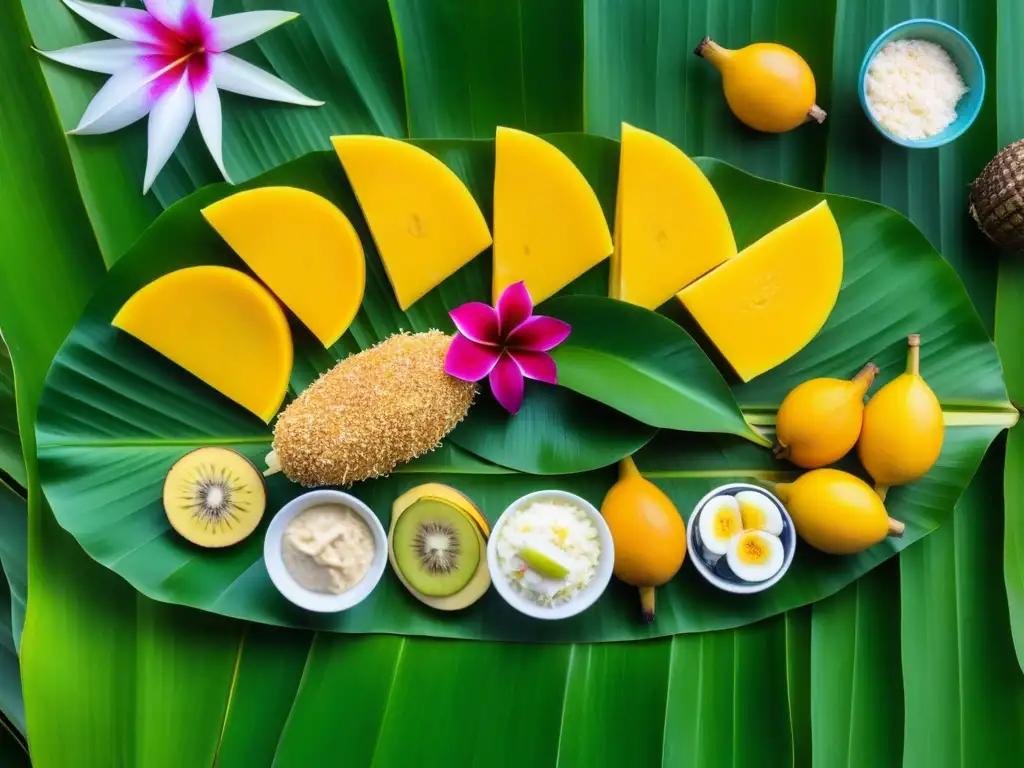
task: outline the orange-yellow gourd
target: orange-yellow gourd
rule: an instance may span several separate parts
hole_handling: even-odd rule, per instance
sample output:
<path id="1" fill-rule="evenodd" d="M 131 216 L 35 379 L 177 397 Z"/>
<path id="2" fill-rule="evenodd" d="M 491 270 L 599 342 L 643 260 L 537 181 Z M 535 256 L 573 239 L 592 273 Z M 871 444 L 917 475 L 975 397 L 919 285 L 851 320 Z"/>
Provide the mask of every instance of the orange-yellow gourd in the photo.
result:
<path id="1" fill-rule="evenodd" d="M 878 391 L 867 404 L 864 414 L 864 421 L 858 445 L 858 454 L 862 464 L 874 480 L 879 494 L 884 498 L 888 487 L 914 482 L 928 472 L 938 459 L 944 440 L 944 427 L 942 410 L 938 400 L 920 374 L 920 335 L 910 335 L 908 339 L 907 370 Z"/>
<path id="2" fill-rule="evenodd" d="M 359 310 L 365 287 L 365 262 L 362 244 L 347 216 L 327 199 L 307 190 L 289 187 L 261 187 L 237 193 L 201 209 L 203 216 L 239 257 L 243 259 L 262 281 L 327 348 L 333 345 L 347 330 Z"/>
<path id="3" fill-rule="evenodd" d="M 865 550 L 889 536 L 902 536 L 904 528 L 902 523 L 888 517 L 883 501 L 867 483 L 853 475 L 839 470 L 824 468 L 807 472 L 791 483 L 780 483 L 775 486 L 774 493 L 782 501 L 793 520 L 796 530 L 803 540 L 815 548 L 827 553 L 840 555 L 857 553 Z"/>
<path id="4" fill-rule="evenodd" d="M 226 396 L 270 423 L 285 396 L 293 360 L 292 341 L 287 319 L 274 297 L 254 279 L 236 270 L 219 266 L 196 266 L 169 273 L 144 286 L 128 299 L 114 318 L 112 324 L 140 340 Z"/>
<path id="5" fill-rule="evenodd" d="M 879 369 L 869 361 L 852 380 L 829 378 L 816 378 L 802 383 L 792 390 L 783 401 L 777 415 L 776 426 L 777 440 L 773 449 L 775 455 L 805 469 L 824 467 L 842 458 L 854 447 L 860 434 L 864 410 L 864 397 Z"/>
<path id="6" fill-rule="evenodd" d="M 827 114 L 815 104 L 816 86 L 813 72 L 803 58 L 790 48 L 774 43 L 755 43 L 737 50 L 726 49 L 705 37 L 694 53 L 706 59 L 721 72 L 724 94 L 731 110 L 738 119 L 755 130 L 777 133 L 788 131 L 810 120 L 822 123 Z"/>
<path id="7" fill-rule="evenodd" d="M 632 459 L 628 458 L 621 461 L 619 479 L 608 492 L 602 504 L 601 512 L 611 532 L 615 550 L 614 574 L 628 584 L 639 587 L 644 622 L 653 621 L 655 614 L 655 587 L 665 584 L 679 571 L 686 553 L 686 535 L 684 523 L 672 501 L 655 485 L 640 475 Z"/>

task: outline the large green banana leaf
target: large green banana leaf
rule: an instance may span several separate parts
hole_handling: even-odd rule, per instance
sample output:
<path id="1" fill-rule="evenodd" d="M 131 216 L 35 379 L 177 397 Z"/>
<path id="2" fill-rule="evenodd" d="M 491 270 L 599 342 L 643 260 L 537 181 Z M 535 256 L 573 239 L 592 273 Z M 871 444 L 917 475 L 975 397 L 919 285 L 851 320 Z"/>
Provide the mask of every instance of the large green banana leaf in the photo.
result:
<path id="1" fill-rule="evenodd" d="M 318 727 L 327 712 L 346 712 L 345 743 L 353 765 L 403 756 L 394 747 L 411 739 L 460 748 L 417 751 L 416 761 L 456 765 L 486 756 L 489 765 L 568 764 L 593 756 L 637 764 L 764 764 L 764 753 L 807 766 L 812 722 L 815 765 L 849 765 L 851 746 L 884 739 L 886 763 L 969 766 L 1010 764 L 1022 748 L 981 750 L 976 734 L 1020 735 L 1020 682 L 1003 663 L 1002 699 L 956 683 L 977 674 L 977 659 L 1005 660 L 1006 619 L 993 612 L 937 636 L 931 626 L 905 640 L 911 653 L 948 665 L 949 674 L 916 683 L 905 694 L 921 716 L 958 701 L 964 745 L 925 763 L 920 732 L 901 749 L 903 694 L 899 634 L 876 625 L 876 617 L 901 605 L 898 570 L 883 567 L 812 609 L 817 664 L 805 668 L 811 637 L 807 611 L 756 628 L 673 638 L 667 652 L 595 656 L 587 646 L 535 648 L 524 658 L 513 646 L 319 635 L 304 675 L 312 634 L 253 626 L 247 631 L 223 726 L 192 681 L 208 677 L 221 629 L 197 625 L 194 613 L 169 613 L 159 622 L 155 605 L 136 612 L 120 582 L 82 556 L 51 526 L 42 530 L 52 555 L 34 580 L 37 641 L 46 649 L 26 672 L 37 765 L 197 765 L 203 749 L 219 750 L 221 766 L 284 764 L 337 760 L 336 731 Z M 657 131 L 695 154 L 713 154 L 762 175 L 812 188 L 820 186 L 886 201 L 908 214 L 960 271 L 987 325 L 991 323 L 992 259 L 972 245 L 961 218 L 963 186 L 997 148 L 1024 133 L 1018 113 L 1024 20 L 1016 1 L 904 0 L 866 4 L 857 0 L 672 0 L 536 2 L 322 2 L 318 0 L 217 0 L 218 13 L 284 6 L 303 12 L 303 19 L 249 47 L 243 54 L 329 101 L 319 114 L 226 99 L 227 162 L 235 178 L 247 178 L 325 143 L 330 132 L 488 136 L 498 122 L 540 131 L 585 129 L 615 137 L 620 118 Z M 914 167 L 859 123 L 852 82 L 865 45 L 888 24 L 916 15 L 935 15 L 968 31 L 986 62 L 992 88 L 979 125 L 945 151 L 923 153 Z M 143 125 L 107 138 L 64 139 L 33 122 L 32 143 L 16 145 L 5 127 L 3 148 L 20 157 L 38 143 L 54 158 L 69 157 L 91 224 L 106 261 L 116 261 L 162 207 L 218 177 L 196 134 L 192 132 L 149 198 L 138 196 L 145 142 Z M 719 96 L 717 75 L 689 52 L 705 32 L 731 47 L 756 39 L 779 40 L 800 50 L 818 75 L 819 103 L 832 113 L 824 128 L 768 137 L 745 131 L 730 119 Z M 928 550 L 917 562 L 937 573 L 956 571 L 998 603 L 1003 581 L 989 569 L 967 569 L 960 525 L 946 537 L 929 536 L 909 550 Z M 97 36 L 55 0 L 22 0 L 36 45 L 51 49 Z M 73 126 L 101 79 L 44 63 L 47 83 L 65 129 Z M 982 473 L 956 513 L 991 539 L 992 477 Z M 952 594 L 940 580 L 923 580 L 903 600 L 960 610 L 972 596 Z M 754 741 L 742 712 L 789 712 L 790 725 Z M 750 658 L 758 671 L 789 665 L 786 680 L 745 687 L 730 674 Z M 503 712 L 520 723 L 524 712 L 538 715 L 537 738 L 508 740 L 506 729 L 492 730 Z M 6 36 L 20 27 L 15 3 L 13 16 L 2 25 L 5 53 L 23 52 L 28 44 Z M 116 673 L 141 645 L 134 638 L 145 638 L 145 673 Z M 30 91 L 19 96 L 17 119 L 46 112 Z M 853 625 L 860 636 L 848 657 L 830 658 Z M 31 170 L 20 177 L 5 171 L 0 181 L 35 189 L 39 177 Z M 205 639 L 175 657 L 176 638 L 202 631 Z M 0 230 L 7 254 L 12 231 L 33 238 L 32 221 Z M 848 731 L 836 722 L 831 705 L 851 701 Z M 671 668 L 687 671 L 665 689 L 651 684 Z M 158 733 L 163 722 L 170 728 L 168 739 L 134 739 L 132 732 Z M 995 89 L 999 94 L 999 143 L 992 133 Z M 89 242 L 90 232 L 72 227 L 69 244 Z M 49 208 L 67 214 L 69 198 L 58 194 Z M 496 674 L 519 659 L 518 676 Z M 875 652 L 867 638 L 884 639 L 886 652 Z M 493 684 L 459 687 L 469 679 L 490 680 Z M 537 691 L 556 693 L 542 708 Z M 69 223 L 57 218 L 49 225 L 56 233 Z M 83 255 L 72 246 L 64 254 L 73 261 Z M 222 657 L 230 676 L 235 654 Z M 562 648 L 569 656 L 539 658 Z M 438 678 L 436 668 L 460 670 Z M 40 360 L 56 347 L 42 345 Z M 58 268 L 47 279 L 66 279 Z"/>
<path id="2" fill-rule="evenodd" d="M 58 520 L 98 559 L 152 598 L 267 623 L 354 632 L 380 632 L 491 639 L 594 641 L 631 639 L 737 626 L 825 597 L 936 527 L 949 514 L 993 437 L 1017 417 L 1005 397 L 998 357 L 955 273 L 905 219 L 872 203 L 829 196 L 844 239 L 845 280 L 836 309 L 817 339 L 786 365 L 736 390 L 740 403 L 765 420 L 793 385 L 813 375 L 847 376 L 870 358 L 879 363 L 886 381 L 902 371 L 907 333 L 920 332 L 926 340 L 922 366 L 946 410 L 950 427 L 940 464 L 924 481 L 892 491 L 888 511 L 908 524 L 907 535 L 853 558 L 827 558 L 803 549 L 788 577 L 772 591 L 743 600 L 725 599 L 689 570 L 661 590 L 661 616 L 653 626 L 638 625 L 625 590 L 614 591 L 594 609 L 557 625 L 522 621 L 494 594 L 457 619 L 418 607 L 391 575 L 359 609 L 325 617 L 299 614 L 275 591 L 263 566 L 260 536 L 217 556 L 186 545 L 170 528 L 160 508 L 160 489 L 166 469 L 187 450 L 205 444 L 234 445 L 257 461 L 270 449 L 266 427 L 161 357 L 110 326 L 110 320 L 126 298 L 154 276 L 195 263 L 241 264 L 203 221 L 200 208 L 230 191 L 222 186 L 190 196 L 164 215 L 118 263 L 54 363 L 39 415 L 38 436 L 43 484 Z M 637 404 L 653 400 L 651 385 L 676 381 L 698 393 L 663 410 L 676 419 L 697 401 L 725 403 L 707 417 L 709 430 L 745 432 L 729 420 L 731 397 L 718 376 L 700 373 L 706 361 L 697 349 L 673 371 L 663 353 L 650 385 L 640 376 L 627 379 L 597 368 L 578 350 L 591 344 L 598 365 L 617 353 L 634 366 L 646 347 L 628 344 L 628 331 L 683 351 L 693 344 L 683 332 L 654 334 L 666 321 L 651 313 L 581 296 L 550 301 L 551 313 L 583 324 L 579 343 L 558 355 L 569 385 L 656 426 L 683 426 Z M 396 496 L 418 483 L 441 479 L 471 496 L 492 521 L 520 494 L 546 487 L 568 488 L 598 504 L 614 479 L 610 471 L 541 477 L 509 472 L 450 451 L 405 467 L 391 478 L 358 484 L 352 490 L 384 517 Z M 298 335 L 296 390 L 352 348 L 365 348 L 398 327 L 424 328 L 444 322 L 444 302 L 486 298 L 487 259 L 477 259 L 402 317 L 394 303 L 364 226 L 359 222 L 370 263 L 370 287 L 354 329 L 327 354 L 306 334 Z M 666 432 L 640 455 L 640 469 L 659 481 L 685 515 L 717 483 L 787 474 L 764 449 L 692 433 Z M 757 179 L 719 162 L 701 161 L 730 214 L 741 246 L 816 203 L 821 195 Z M 277 170 L 253 183 L 298 185 L 328 196 L 355 220 L 360 218 L 335 157 L 323 152 Z M 564 421 L 537 421 L 537 436 L 515 447 L 548 454 L 554 440 L 573 445 Z M 443 154 L 455 169 L 474 168 L 481 142 L 470 142 L 460 158 L 458 142 L 448 141 Z M 271 511 L 302 491 L 279 476 L 269 483 Z M 608 139 L 561 144 L 599 149 L 614 157 L 617 145 Z M 600 329 L 616 313 L 627 338 Z M 615 177 L 604 175 L 602 195 L 615 188 Z M 599 389 L 588 383 L 600 378 L 612 385 Z M 477 173 L 469 188 L 483 188 Z"/>

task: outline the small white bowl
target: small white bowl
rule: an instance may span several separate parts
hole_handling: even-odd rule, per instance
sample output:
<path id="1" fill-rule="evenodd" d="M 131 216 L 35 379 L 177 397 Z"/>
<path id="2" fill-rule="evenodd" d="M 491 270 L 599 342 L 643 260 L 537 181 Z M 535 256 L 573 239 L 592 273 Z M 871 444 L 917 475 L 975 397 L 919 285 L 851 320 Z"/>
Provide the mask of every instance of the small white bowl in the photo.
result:
<path id="1" fill-rule="evenodd" d="M 493 585 L 504 600 L 522 614 L 538 619 L 551 620 L 564 619 L 578 614 L 590 607 L 604 592 L 612 575 L 614 563 L 614 546 L 610 531 L 599 511 L 591 504 L 577 495 L 557 490 L 545 490 L 528 494 L 515 501 L 504 511 L 495 524 L 488 540 L 487 553 L 488 565 Z M 580 507 L 590 515 L 597 529 L 601 550 L 594 578 L 588 585 L 569 601 L 555 606 L 543 606 L 532 601 L 518 592 L 511 584 L 499 565 L 497 551 L 497 543 L 509 513 L 540 500 L 560 501 Z"/>
<path id="2" fill-rule="evenodd" d="M 334 613 L 349 609 L 361 602 L 371 593 L 381 579 L 387 560 L 387 536 L 379 520 L 370 508 L 360 500 L 346 493 L 333 490 L 316 490 L 301 495 L 285 505 L 274 517 L 268 527 L 264 544 L 264 561 L 270 577 L 275 586 L 284 597 L 297 606 L 313 612 Z M 337 595 L 309 590 L 298 584 L 288 571 L 283 561 L 282 552 L 283 535 L 289 523 L 300 513 L 313 506 L 323 504 L 333 504 L 345 506 L 356 512 L 367 524 L 372 534 L 375 547 L 374 555 L 365 577 L 349 590 Z"/>
<path id="3" fill-rule="evenodd" d="M 687 522 L 687 546 L 691 560 L 696 568 L 707 581 L 721 590 L 736 594 L 751 594 L 764 591 L 780 581 L 789 569 L 794 557 L 796 545 L 796 530 L 791 517 L 780 500 L 776 496 L 760 486 L 739 482 L 717 487 L 704 496 L 695 507 Z M 725 494 L 733 495 L 744 490 L 756 491 L 768 497 L 779 509 L 785 524 L 781 538 L 784 551 L 784 560 L 781 568 L 774 576 L 762 582 L 736 582 L 725 579 L 715 573 L 699 554 L 700 540 L 697 520 L 704 506 L 714 497 Z"/>

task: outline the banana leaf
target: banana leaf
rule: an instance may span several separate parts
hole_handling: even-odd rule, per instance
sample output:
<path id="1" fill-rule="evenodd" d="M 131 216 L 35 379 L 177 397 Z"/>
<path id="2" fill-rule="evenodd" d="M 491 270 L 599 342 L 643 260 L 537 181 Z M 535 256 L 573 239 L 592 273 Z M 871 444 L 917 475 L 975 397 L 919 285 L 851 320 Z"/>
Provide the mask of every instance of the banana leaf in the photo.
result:
<path id="1" fill-rule="evenodd" d="M 355 610 L 332 616 L 309 616 L 295 610 L 274 590 L 264 569 L 259 535 L 217 556 L 191 548 L 171 531 L 160 508 L 160 489 L 166 469 L 189 448 L 211 443 L 233 445 L 256 461 L 270 449 L 267 428 L 162 357 L 109 326 L 111 317 L 130 294 L 156 276 L 192 263 L 242 264 L 201 220 L 200 207 L 229 192 L 223 187 L 205 190 L 176 205 L 119 261 L 53 364 L 37 424 L 44 487 L 58 519 L 88 552 L 152 598 L 260 622 L 352 633 L 381 632 L 481 639 L 584 641 L 623 640 L 738 626 L 826 597 L 936 527 L 949 513 L 995 435 L 1017 418 L 1006 397 L 995 351 L 955 273 L 904 218 L 867 202 L 828 196 L 845 241 L 846 278 L 836 309 L 818 338 L 789 362 L 749 384 L 733 386 L 738 401 L 766 424 L 786 391 L 811 375 L 848 376 L 870 358 L 882 368 L 883 382 L 902 372 L 906 333 L 921 332 L 926 340 L 922 364 L 945 409 L 950 429 L 939 465 L 921 482 L 892 491 L 889 513 L 908 524 L 907 535 L 850 558 L 828 558 L 803 549 L 788 577 L 772 591 L 740 601 L 723 599 L 689 570 L 662 590 L 660 621 L 645 628 L 630 619 L 626 589 L 616 589 L 593 610 L 555 625 L 523 621 L 492 594 L 464 616 L 454 618 L 419 608 L 390 574 L 369 600 Z M 392 501 L 409 487 L 441 477 L 473 498 L 492 522 L 518 495 L 547 486 L 571 489 L 598 505 L 614 478 L 607 470 L 541 477 L 505 470 L 454 449 L 403 468 L 392 477 L 355 485 L 354 492 L 385 518 Z M 685 516 L 709 489 L 730 479 L 786 477 L 793 473 L 763 450 L 735 439 L 667 431 L 639 455 L 640 469 L 659 482 Z M 702 164 L 723 200 L 743 245 L 821 200 L 823 196 L 751 177 L 721 162 L 706 160 Z M 378 341 L 398 313 L 367 233 L 362 229 L 370 267 L 369 290 L 353 330 L 326 354 L 307 334 L 297 334 L 297 389 L 337 357 Z M 550 302 L 554 312 L 583 320 L 582 344 L 598 346 L 601 356 L 571 355 L 561 359 L 575 383 L 607 374 L 589 366 L 623 353 L 634 362 L 651 352 L 586 326 L 586 317 L 603 317 L 605 298 L 567 297 Z M 335 157 L 316 153 L 254 182 L 303 186 L 329 197 L 355 220 L 359 215 Z M 418 329 L 443 323 L 446 302 L 483 298 L 471 288 L 485 285 L 486 261 L 477 259 L 412 309 L 400 326 Z M 619 376 L 612 387 L 583 389 L 613 407 L 643 416 L 629 401 L 651 400 L 649 384 Z M 720 377 L 706 375 L 687 384 L 707 402 L 722 402 Z M 300 491 L 278 476 L 268 484 L 272 511 Z M 651 313 L 630 309 L 626 328 L 655 339 L 645 322 L 666 323 Z M 553 419 L 536 425 L 558 434 L 517 447 L 545 451 L 566 427 Z M 471 142 L 467 161 L 451 166 L 478 168 L 479 142 Z M 615 142 L 594 139 L 580 146 L 603 147 L 614 157 Z M 444 152 L 450 160 L 459 144 L 447 141 Z M 667 368 L 651 381 L 669 381 Z M 959 375 L 967 367 L 977 372 L 972 378 Z M 685 369 L 672 373 L 684 383 Z"/>
<path id="2" fill-rule="evenodd" d="M 14 388 L 14 377 L 9 350 L 0 336 L 0 476 L 5 475 L 21 486 L 26 482 L 24 465 L 17 422 L 17 415 Z"/>
<path id="3" fill-rule="evenodd" d="M 252 107 L 248 102 L 226 99 L 227 165 L 238 180 L 247 178 L 323 144 L 328 131 L 406 133 L 406 102 L 417 107 L 408 124 L 418 135 L 490 135 L 489 119 L 535 130 L 586 130 L 615 137 L 620 118 L 670 137 L 692 154 L 714 154 L 749 170 L 813 189 L 827 177 L 831 188 L 887 201 L 909 213 L 962 273 L 986 324 L 990 322 L 983 295 L 995 281 L 971 273 L 977 263 L 955 253 L 960 230 L 936 240 L 935 231 L 957 221 L 959 208 L 942 205 L 939 200 L 961 200 L 964 175 L 979 170 L 977 158 L 998 148 L 981 124 L 943 153 L 935 168 L 901 168 L 905 154 L 873 139 L 869 128 L 844 132 L 825 155 L 820 140 L 838 134 L 829 74 L 834 61 L 842 102 L 852 106 L 845 118 L 858 118 L 850 77 L 866 45 L 888 23 L 919 15 L 932 15 L 967 29 L 981 51 L 1000 96 L 1000 123 L 1004 112 L 1020 111 L 1015 88 L 1022 70 L 1018 43 L 1022 21 L 1016 3 L 964 3 L 944 0 L 866 4 L 798 0 L 519 3 L 524 15 L 504 14 L 505 3 L 476 3 L 495 12 L 464 13 L 470 2 L 355 2 L 217 0 L 219 14 L 278 5 L 303 12 L 302 21 L 246 49 L 244 55 L 293 79 L 308 70 L 320 74 L 299 82 L 328 100 L 329 119 L 315 128 L 306 119 L 320 119 L 275 107 Z M 386 700 L 405 716 L 388 718 L 390 728 L 348 731 L 355 755 L 394 753 L 386 740 L 403 740 L 411 717 L 426 727 L 433 722 L 432 744 L 447 734 L 463 740 L 465 719 L 514 699 L 523 703 L 515 716 L 535 705 L 550 665 L 531 668 L 501 689 L 446 699 L 446 709 L 421 705 L 459 682 L 453 676 L 432 679 L 430 664 L 451 666 L 469 649 L 486 645 L 407 639 L 402 647 L 431 642 L 436 651 L 411 669 L 402 661 L 400 686 L 394 687 L 395 638 L 318 637 L 319 658 L 339 654 L 343 645 L 362 642 L 368 648 L 363 660 L 382 659 L 382 676 L 348 677 L 363 687 L 334 687 L 302 673 L 312 634 L 250 626 L 232 691 L 219 765 L 270 765 L 278 730 L 287 721 L 278 765 L 306 764 L 304 754 L 335 760 L 337 743 L 331 729 L 316 728 L 326 712 L 361 713 L 342 702 L 363 699 L 387 686 Z M 58 152 L 70 151 L 75 172 L 105 259 L 113 262 L 134 240 L 159 209 L 217 177 L 195 131 L 174 157 L 154 196 L 136 194 L 144 156 L 144 125 L 111 138 L 73 139 Z M 705 32 L 734 47 L 754 39 L 777 40 L 793 46 L 813 65 L 819 84 L 819 103 L 832 113 L 823 131 L 803 130 L 779 137 L 749 133 L 727 115 L 719 90 L 718 76 L 690 53 L 691 47 Z M 656 730 L 652 724 L 663 721 L 667 733 L 677 722 L 665 719 L 664 701 L 639 698 L 628 703 L 647 716 L 572 719 L 562 751 L 560 737 L 543 738 L 543 765 L 572 760 L 572 750 L 589 738 L 611 748 L 603 757 L 631 760 L 636 753 L 635 733 L 625 727 L 645 726 L 646 737 Z M 55 1 L 22 0 L 37 44 L 48 49 L 81 41 L 96 33 Z M 101 79 L 43 64 L 64 128 L 72 128 Z M 37 765 L 109 765 L 100 755 L 111 729 L 86 735 L 57 731 L 47 741 L 65 743 L 73 761 L 41 748 Z M 584 692 L 608 675 L 650 675 L 645 666 L 601 663 L 580 646 L 571 653 L 580 660 L 574 679 Z M 66 567 L 69 557 L 49 559 L 48 571 L 64 570 L 66 590 L 70 584 L 92 585 L 115 596 L 109 601 L 125 611 L 112 582 L 84 559 Z M 60 611 L 80 617 L 71 636 L 80 644 L 116 617 L 109 604 L 64 602 Z M 488 756 L 489 764 L 522 764 L 516 757 L 536 757 L 535 739 L 518 739 L 498 751 L 480 738 L 473 759 Z M 727 730 L 728 714 L 700 736 L 705 755 L 715 742 L 727 749 L 743 737 L 743 729 Z M 865 683 L 888 691 L 897 708 L 902 697 L 900 684 L 857 664 L 858 691 Z M 709 706 L 721 691 L 706 674 L 694 700 L 699 714 L 727 709 Z M 91 724 L 102 730 L 112 718 L 126 729 L 135 727 L 129 708 L 98 712 Z M 113 696 L 143 702 L 153 693 L 125 677 Z M 51 684 L 55 687 L 96 667 L 97 656 L 69 665 Z M 169 763 L 181 740 L 165 743 L 163 752 L 136 753 L 143 765 Z M 863 189 L 835 187 L 839 163 L 868 181 Z M 73 724 L 82 710 L 68 698 L 45 702 L 53 719 L 69 709 Z M 995 640 L 1007 628 L 988 617 L 970 631 Z M 499 650 L 465 673 L 487 675 L 504 664 Z M 696 654 L 645 654 L 643 665 L 657 665 L 672 657 L 683 668 Z M 49 656 L 66 640 L 54 610 Z M 244 746 L 263 745 L 251 762 L 231 762 Z M 964 702 L 979 712 L 993 712 L 989 696 L 974 697 Z M 511 74 L 503 91 L 481 92 L 480 83 L 498 84 L 498 75 Z M 305 697 L 291 708 L 296 685 L 305 693 L 320 688 L 320 700 Z M 998 68 L 990 40 L 999 16 Z M 707 642 L 734 632 L 674 638 Z M 949 553 L 938 552 L 935 569 L 951 567 Z M 267 673 L 285 663 L 294 677 Z M 949 602 L 958 598 L 939 592 L 927 598 Z M 786 635 L 788 624 L 772 627 L 771 635 Z M 823 764 L 849 764 L 844 753 Z M 402 708 L 403 701 L 421 702 L 420 708 Z M 532 74 L 519 80 L 520 62 Z M 559 57 L 559 66 L 546 66 L 547 57 Z M 561 723 L 558 706 L 546 710 Z M 261 644 L 257 633 L 276 633 Z M 656 750 L 641 751 L 655 764 Z M 451 93 L 448 101 L 438 97 L 439 88 Z M 617 691 L 607 701 L 613 715 Z M 402 41 L 402 68 L 395 37 Z M 248 649 L 259 648 L 247 666 Z"/>

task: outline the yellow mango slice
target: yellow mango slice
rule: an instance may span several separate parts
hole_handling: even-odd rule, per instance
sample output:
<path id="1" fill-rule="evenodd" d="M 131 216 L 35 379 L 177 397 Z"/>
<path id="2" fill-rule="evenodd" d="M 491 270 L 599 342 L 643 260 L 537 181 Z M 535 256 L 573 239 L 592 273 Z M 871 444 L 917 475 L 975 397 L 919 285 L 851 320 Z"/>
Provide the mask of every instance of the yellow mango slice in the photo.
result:
<path id="1" fill-rule="evenodd" d="M 525 282 L 534 302 L 541 302 L 611 255 L 613 248 L 611 236 L 596 194 L 571 160 L 555 147 L 537 136 L 500 126 L 497 130 L 494 205 L 493 291 L 495 301 L 506 287 L 521 280 Z"/>
<path id="2" fill-rule="evenodd" d="M 679 292 L 678 298 L 742 379 L 747 381 L 777 366 L 800 351 L 824 325 L 836 302 L 843 275 L 843 249 L 839 229 L 827 203 L 823 201 L 813 208 L 775 229 L 711 272 Z"/>
<path id="3" fill-rule="evenodd" d="M 376 136 L 335 136 L 332 142 L 360 204 L 401 309 L 405 310 L 492 244 L 491 236 L 485 219 L 468 189 L 454 172 L 431 154 L 407 142 Z"/>
<path id="4" fill-rule="evenodd" d="M 114 318 L 111 324 L 135 337 L 268 423 L 274 416 L 285 396 L 293 360 L 292 340 L 286 317 L 273 296 L 253 278 L 236 270 L 218 266 L 198 266 L 171 272 L 146 285 L 129 298 Z"/>
<path id="5" fill-rule="evenodd" d="M 655 135 L 624 123 L 622 127 L 614 250 L 609 293 L 612 297 L 653 310 L 665 303 L 681 289 L 736 254 L 736 245 L 727 215 L 713 187 L 695 163 L 673 144 Z"/>
<path id="6" fill-rule="evenodd" d="M 327 348 L 335 343 L 346 331 L 358 312 L 365 290 L 365 262 L 363 248 L 355 229 L 342 211 L 325 198 L 306 190 L 289 187 L 263 187 L 237 193 L 205 207 L 201 213 L 223 239 L 249 266 L 266 285 Z"/>

